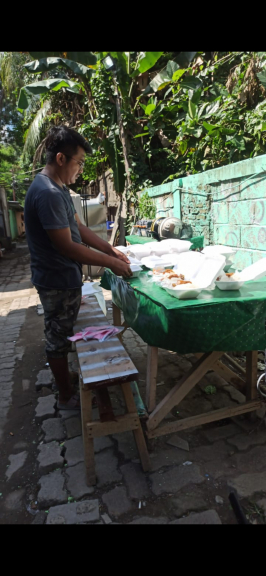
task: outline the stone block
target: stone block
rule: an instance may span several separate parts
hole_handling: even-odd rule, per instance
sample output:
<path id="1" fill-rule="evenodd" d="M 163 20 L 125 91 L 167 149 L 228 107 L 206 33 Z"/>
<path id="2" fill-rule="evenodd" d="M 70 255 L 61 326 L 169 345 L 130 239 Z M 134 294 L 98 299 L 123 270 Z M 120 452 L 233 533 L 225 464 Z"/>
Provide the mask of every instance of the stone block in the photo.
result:
<path id="1" fill-rule="evenodd" d="M 43 431 L 45 434 L 45 442 L 49 442 L 54 440 L 59 441 L 65 439 L 66 435 L 63 424 L 62 420 L 59 418 L 51 418 L 44 420 L 41 427 Z"/>
<path id="2" fill-rule="evenodd" d="M 182 450 L 189 451 L 189 443 L 185 440 L 177 435 L 173 435 L 166 443 Z"/>
<path id="3" fill-rule="evenodd" d="M 43 387 L 46 387 L 51 388 L 53 383 L 54 379 L 52 372 L 49 368 L 48 370 L 42 370 L 38 373 L 37 378 L 37 380 L 35 384 L 36 389 L 39 390 Z"/>
<path id="4" fill-rule="evenodd" d="M 71 496 L 75 499 L 79 499 L 88 496 L 94 492 L 94 487 L 88 487 L 86 481 L 86 470 L 84 462 L 80 462 L 80 463 L 70 467 L 66 468 L 67 488 L 70 492 Z"/>
<path id="5" fill-rule="evenodd" d="M 129 463 L 121 466 L 121 471 L 123 475 L 128 492 L 128 493 L 131 498 L 139 499 L 150 496 L 150 490 L 149 490 L 145 476 L 140 465 L 132 463 Z"/>
<path id="6" fill-rule="evenodd" d="M 178 464 L 182 464 L 186 459 L 186 455 L 183 450 L 177 448 L 167 449 L 164 447 L 156 452 L 150 454 L 151 468 L 152 471 L 156 471 L 165 466 L 170 466 Z"/>
<path id="7" fill-rule="evenodd" d="M 115 445 L 109 436 L 104 436 L 102 437 L 98 437 L 94 438 L 94 452 L 97 453 L 107 448 L 112 447 Z"/>
<path id="8" fill-rule="evenodd" d="M 138 457 L 138 453 L 135 442 L 133 434 L 131 431 L 127 431 L 129 432 L 125 432 L 122 434 L 114 434 L 112 437 L 118 441 L 118 449 L 123 455 L 125 459 L 131 459 Z"/>
<path id="9" fill-rule="evenodd" d="M 228 481 L 229 486 L 237 491 L 238 495 L 241 497 L 250 497 L 257 492 L 265 492 L 266 482 L 266 471 L 262 471 L 264 472 L 259 472 L 243 474 L 235 478 Z"/>
<path id="10" fill-rule="evenodd" d="M 93 522 L 96 522 L 100 520 L 99 507 L 99 501 L 96 499 L 92 500 L 84 500 L 84 501 L 61 505 L 50 508 L 47 518 L 47 524 L 81 524 Z"/>
<path id="11" fill-rule="evenodd" d="M 60 470 L 56 470 L 40 478 L 39 483 L 41 487 L 38 493 L 37 499 L 39 507 L 43 509 L 48 507 L 66 503 L 68 498 L 66 490 L 63 489 L 65 480 Z"/>
<path id="12" fill-rule="evenodd" d="M 197 484 L 202 483 L 205 479 L 201 474 L 198 466 L 193 464 L 188 466 L 179 465 L 181 466 L 176 466 L 167 471 L 160 472 L 156 472 L 150 475 L 150 479 L 152 483 L 152 489 L 153 493 L 157 496 L 166 492 L 174 493 L 181 489 L 185 486 L 189 484 Z"/>
<path id="13" fill-rule="evenodd" d="M 54 416 L 55 414 L 55 406 L 56 402 L 55 398 L 53 394 L 44 397 L 38 398 L 38 402 L 37 406 L 35 410 L 35 418 L 36 422 L 41 422 L 46 419 Z"/>
<path id="14" fill-rule="evenodd" d="M 203 430 L 203 434 L 208 441 L 212 443 L 221 440 L 228 438 L 235 435 L 239 433 L 240 431 L 239 427 L 235 424 L 228 424 L 228 425 L 216 427 L 211 429 Z"/>
<path id="15" fill-rule="evenodd" d="M 95 455 L 95 465 L 97 480 L 97 487 L 101 487 L 106 484 L 114 482 L 118 482 L 122 480 L 122 475 L 117 469 L 118 464 L 118 460 L 114 453 L 114 449 L 109 449 Z"/>
<path id="16" fill-rule="evenodd" d="M 172 504 L 174 513 L 177 517 L 179 517 L 189 512 L 207 509 L 207 504 L 202 497 L 193 493 L 186 493 L 179 496 L 171 499 Z"/>
<path id="17" fill-rule="evenodd" d="M 65 425 L 67 434 L 67 438 L 70 439 L 81 435 L 82 433 L 81 417 L 79 416 L 75 416 L 77 417 L 73 417 L 66 420 Z"/>
<path id="18" fill-rule="evenodd" d="M 228 442 L 234 446 L 236 446 L 238 450 L 245 450 L 250 447 L 252 446 L 264 444 L 266 443 L 266 435 L 265 431 L 261 431 L 263 432 L 253 434 L 241 433 L 229 439 L 228 438 Z"/>
<path id="19" fill-rule="evenodd" d="M 129 522 L 129 524 L 140 524 L 138 525 L 145 524 L 158 524 L 156 525 L 164 524 L 168 524 L 168 518 L 164 517 L 154 517 L 142 516 L 140 517 L 134 517 L 133 521 Z"/>
<path id="20" fill-rule="evenodd" d="M 115 517 L 130 511 L 132 507 L 132 504 L 128 498 L 126 493 L 126 489 L 123 487 L 115 487 L 114 489 L 102 495 L 102 499 L 104 503 L 107 506 L 109 514 L 114 515 Z"/>
<path id="21" fill-rule="evenodd" d="M 73 466 L 79 463 L 84 461 L 84 453 L 82 436 L 79 436 L 66 441 L 65 440 L 64 446 L 66 450 L 65 454 L 65 458 L 68 465 L 69 466 Z"/>
<path id="22" fill-rule="evenodd" d="M 57 442 L 49 442 L 51 443 L 43 444 L 38 446 L 39 453 L 37 457 L 39 464 L 39 470 L 40 474 L 46 474 L 52 471 L 57 468 L 62 468 L 64 463 L 64 459 L 61 455 L 61 448 Z"/>
<path id="23" fill-rule="evenodd" d="M 216 511 L 214 510 L 207 510 L 207 511 L 196 513 L 189 514 L 189 516 L 175 520 L 169 523 L 170 524 L 183 524 L 181 525 L 188 524 L 222 524 L 222 523 Z"/>
<path id="24" fill-rule="evenodd" d="M 13 474 L 23 466 L 26 460 L 28 453 L 29 452 L 24 451 L 17 454 L 13 454 L 9 455 L 8 459 L 10 463 L 10 464 L 5 473 L 6 476 L 9 481 Z"/>

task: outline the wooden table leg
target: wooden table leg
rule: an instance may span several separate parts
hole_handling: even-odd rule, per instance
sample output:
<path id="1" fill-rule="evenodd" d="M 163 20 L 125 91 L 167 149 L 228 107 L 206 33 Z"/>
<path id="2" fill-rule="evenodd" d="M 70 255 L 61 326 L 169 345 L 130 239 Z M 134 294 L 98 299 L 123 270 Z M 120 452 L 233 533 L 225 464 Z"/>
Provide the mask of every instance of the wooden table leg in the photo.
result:
<path id="1" fill-rule="evenodd" d="M 148 412 L 152 412 L 155 408 L 156 404 L 156 385 L 158 365 L 158 348 L 147 345 L 147 361 L 146 384 L 146 404 Z"/>
<path id="2" fill-rule="evenodd" d="M 80 388 L 81 416 L 82 418 L 83 448 L 84 446 L 84 458 L 86 471 L 86 475 L 87 485 L 91 486 L 96 484 L 95 462 L 94 455 L 94 442 L 93 438 L 89 438 L 87 432 L 87 423 L 92 421 L 92 392 L 89 390 L 84 390 L 82 386 Z"/>
<path id="3" fill-rule="evenodd" d="M 156 428 L 161 421 L 170 411 L 173 407 L 178 405 L 182 400 L 201 379 L 217 360 L 222 356 L 223 352 L 216 351 L 214 352 L 206 353 L 196 363 L 171 390 L 165 397 L 156 407 L 151 414 L 147 422 L 147 426 L 148 430 L 152 430 Z"/>
<path id="4" fill-rule="evenodd" d="M 112 304 L 113 308 L 113 325 L 117 326 L 121 326 L 121 311 L 114 303 Z"/>
<path id="5" fill-rule="evenodd" d="M 222 361 L 218 360 L 219 361 L 215 362 L 212 368 L 214 372 L 215 372 L 223 378 L 229 383 L 234 386 L 244 394 L 246 393 L 246 381 L 232 370 L 226 365 Z M 199 358 L 203 356 L 203 353 L 195 353 L 195 357 Z M 238 366 L 238 368 L 242 371 L 242 367 Z M 244 373 L 246 374 L 245 368 Z M 230 360 L 231 362 L 231 357 Z"/>
<path id="6" fill-rule="evenodd" d="M 246 400 L 252 400 L 258 398 L 257 383 L 257 363 L 258 351 L 247 351 L 246 354 Z"/>
<path id="7" fill-rule="evenodd" d="M 134 436 L 137 446 L 142 466 L 144 472 L 150 471 L 150 461 L 144 436 L 140 420 L 139 421 L 139 425 L 138 429 L 134 430 L 133 431 Z M 122 389 L 125 400 L 126 406 L 128 413 L 136 413 L 136 406 L 133 395 L 130 382 L 126 382 L 121 385 Z"/>

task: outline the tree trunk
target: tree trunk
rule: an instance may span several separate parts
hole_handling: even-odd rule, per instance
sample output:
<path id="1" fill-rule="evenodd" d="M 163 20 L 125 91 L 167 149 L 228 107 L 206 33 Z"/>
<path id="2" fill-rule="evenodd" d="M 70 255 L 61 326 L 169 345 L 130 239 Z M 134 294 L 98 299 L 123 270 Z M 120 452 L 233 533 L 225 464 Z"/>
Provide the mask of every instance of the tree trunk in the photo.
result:
<path id="1" fill-rule="evenodd" d="M 121 245 L 125 245 L 126 226 L 127 214 L 128 210 L 127 191 L 131 187 L 130 169 L 128 157 L 128 148 L 126 136 L 121 116 L 120 97 L 117 89 L 116 103 L 117 117 L 119 128 L 120 139 L 122 144 L 123 153 L 126 175 L 126 181 L 125 188 L 122 195 L 121 202 L 122 202 L 120 219 L 119 232 L 120 232 L 119 243 Z"/>

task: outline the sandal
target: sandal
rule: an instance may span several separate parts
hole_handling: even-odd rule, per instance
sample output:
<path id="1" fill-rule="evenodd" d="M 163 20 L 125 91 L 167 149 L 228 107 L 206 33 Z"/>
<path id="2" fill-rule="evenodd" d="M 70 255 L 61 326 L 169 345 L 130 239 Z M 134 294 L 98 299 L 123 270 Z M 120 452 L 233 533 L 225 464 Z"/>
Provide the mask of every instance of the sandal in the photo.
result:
<path id="1" fill-rule="evenodd" d="M 69 402 L 64 403 L 57 401 L 57 409 L 60 410 L 81 410 L 80 401 L 79 395 L 74 395 L 67 401 Z"/>

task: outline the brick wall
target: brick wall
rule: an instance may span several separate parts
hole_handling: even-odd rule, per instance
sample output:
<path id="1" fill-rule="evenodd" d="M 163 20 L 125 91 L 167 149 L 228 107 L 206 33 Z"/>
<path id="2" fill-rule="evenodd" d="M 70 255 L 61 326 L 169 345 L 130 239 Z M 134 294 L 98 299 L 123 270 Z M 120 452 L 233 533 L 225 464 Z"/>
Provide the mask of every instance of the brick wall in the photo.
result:
<path id="1" fill-rule="evenodd" d="M 174 201 L 176 205 L 180 201 L 181 217 L 183 221 L 192 225 L 194 235 L 205 235 L 205 245 L 212 244 L 223 244 L 238 248 L 234 260 L 234 264 L 239 270 L 266 256 L 266 155 L 258 157 L 186 177 L 172 182 L 171 188 L 174 192 Z M 157 204 L 160 198 L 159 191 L 160 187 L 148 189 L 150 196 L 154 197 Z M 162 194 L 166 193 L 162 185 Z"/>

